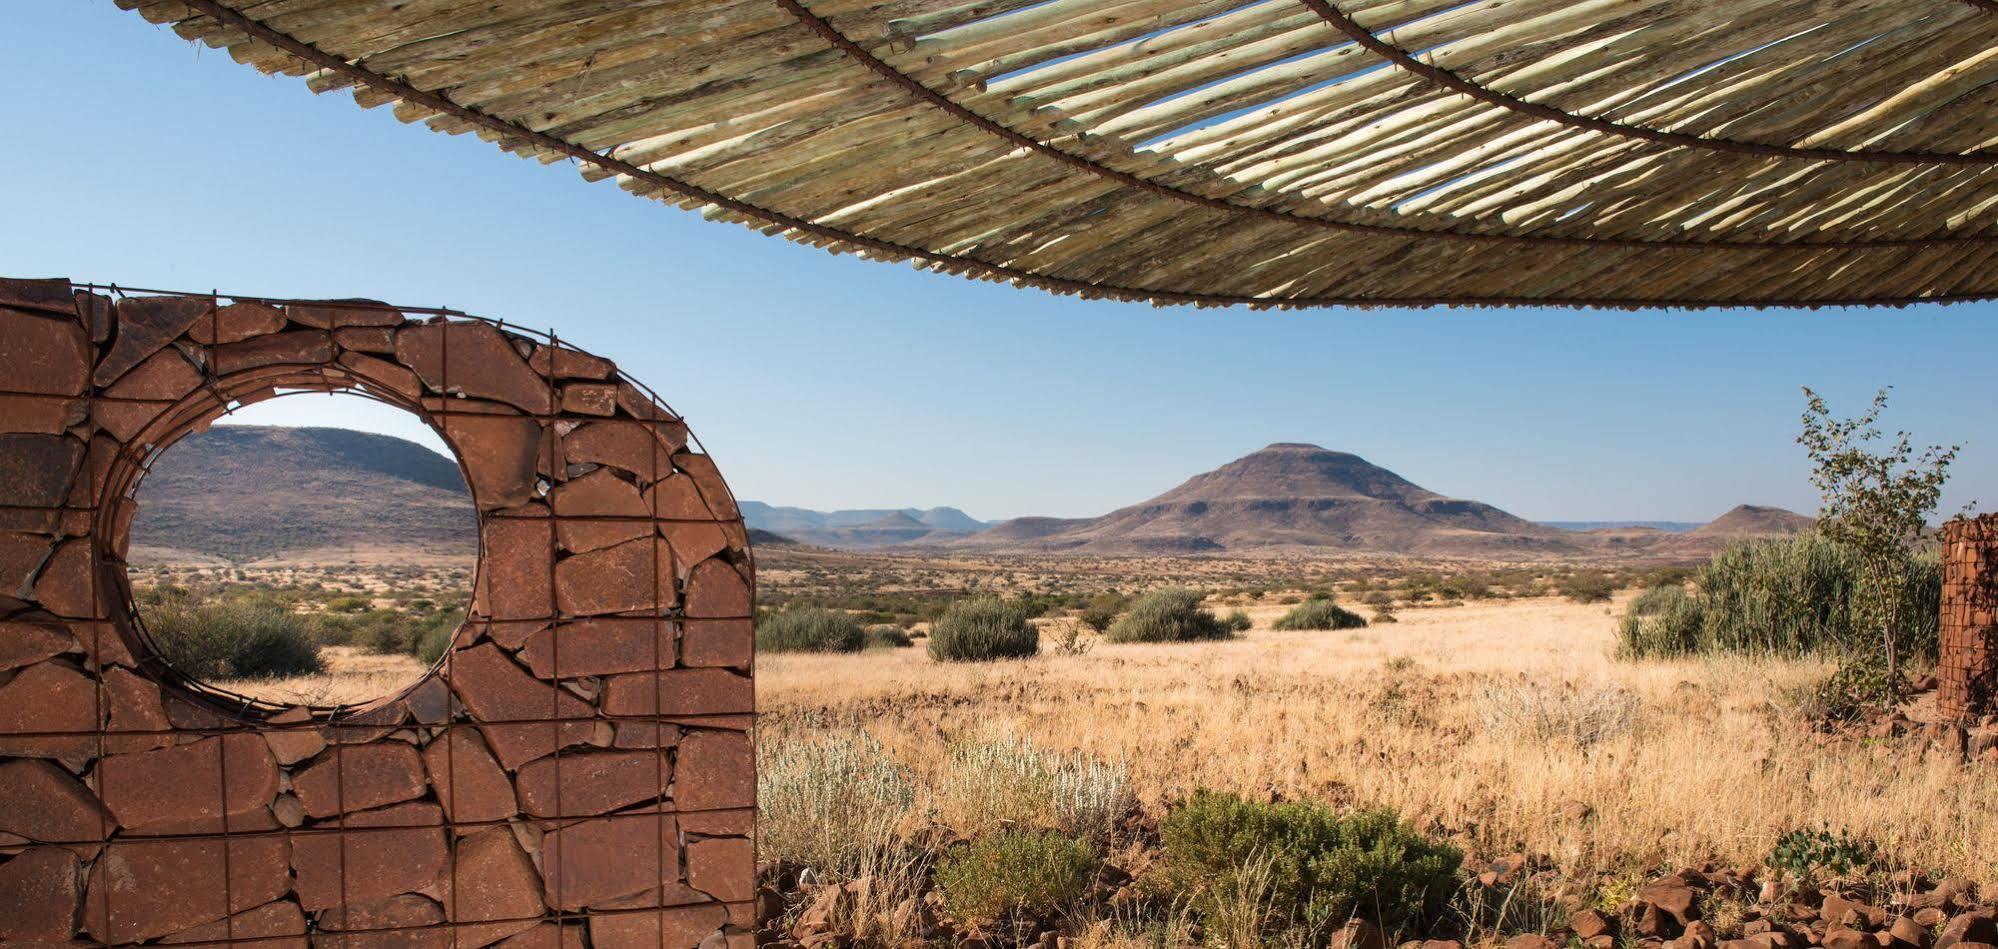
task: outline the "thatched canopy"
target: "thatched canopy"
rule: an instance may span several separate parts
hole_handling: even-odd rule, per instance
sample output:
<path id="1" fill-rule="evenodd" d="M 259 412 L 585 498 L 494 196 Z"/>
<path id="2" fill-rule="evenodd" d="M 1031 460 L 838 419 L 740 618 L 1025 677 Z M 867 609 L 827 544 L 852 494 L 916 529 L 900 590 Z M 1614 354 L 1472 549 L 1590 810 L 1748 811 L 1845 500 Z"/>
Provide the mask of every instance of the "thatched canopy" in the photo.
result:
<path id="1" fill-rule="evenodd" d="M 816 246 L 1090 297 L 1268 305 L 1471 303 L 1648 306 L 1886 303 L 1998 297 L 1998 0 L 500 0 L 117 0 L 262 70 L 291 74 L 447 133 L 473 132 L 523 156 L 576 163 L 586 177 Z"/>

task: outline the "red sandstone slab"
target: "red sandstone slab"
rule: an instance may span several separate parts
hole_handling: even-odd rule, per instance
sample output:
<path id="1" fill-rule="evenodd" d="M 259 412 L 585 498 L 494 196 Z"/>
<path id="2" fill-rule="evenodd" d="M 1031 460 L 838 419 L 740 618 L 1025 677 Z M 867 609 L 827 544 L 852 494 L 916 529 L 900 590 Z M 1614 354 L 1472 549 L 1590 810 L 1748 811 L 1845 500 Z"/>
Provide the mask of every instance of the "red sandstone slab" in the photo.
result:
<path id="1" fill-rule="evenodd" d="M 686 847 L 686 875 L 689 886 L 723 901 L 738 901 L 751 899 L 754 895 L 755 872 L 753 843 L 745 837 L 726 837 L 690 841 Z"/>
<path id="2" fill-rule="evenodd" d="M 554 545 L 553 525 L 547 517 L 514 516 L 515 512 L 530 513 L 541 509 L 524 507 L 486 520 L 482 533 L 482 557 L 478 573 L 476 609 L 493 618 L 495 625 L 520 620 L 545 620 L 554 610 L 552 587 L 554 568 L 550 561 Z"/>
<path id="3" fill-rule="evenodd" d="M 254 733 L 235 733 L 157 750 L 108 757 L 99 764 L 97 782 L 109 810 L 129 830 L 141 833 L 166 827 L 214 832 L 223 830 L 226 816 L 229 829 L 241 829 L 260 811 L 265 811 L 278 794 L 279 780 L 275 762 L 266 743 Z"/>
<path id="4" fill-rule="evenodd" d="M 555 923 L 543 922 L 526 931 L 506 939 L 496 944 L 496 949 L 586 949 L 585 930 L 582 925 L 560 925 Z"/>
<path id="5" fill-rule="evenodd" d="M 43 434 L 0 433 L 0 507 L 56 507 L 63 503 L 84 453 L 84 443 L 72 437 Z"/>
<path id="6" fill-rule="evenodd" d="M 455 653 L 451 668 L 451 687 L 478 720 L 504 722 L 545 718 L 578 719 L 592 715 L 592 707 L 576 696 L 530 676 L 492 644 L 485 644 Z M 595 731 L 591 721 L 566 721 L 546 724 L 483 724 L 479 725 L 499 762 L 509 769 L 554 752 L 558 747 L 587 742 Z"/>
<path id="7" fill-rule="evenodd" d="M 293 776 L 293 789 L 309 816 L 317 818 L 345 812 L 359 811 L 413 799 L 422 795 L 427 787 L 421 756 L 413 746 L 397 741 L 380 741 L 375 743 L 339 746 Z"/>
<path id="8" fill-rule="evenodd" d="M 305 326 L 328 330 L 349 327 L 393 327 L 403 323 L 406 319 L 401 312 L 378 301 L 357 299 L 288 304 L 286 311 L 291 321 Z"/>
<path id="9" fill-rule="evenodd" d="M 74 290 L 69 281 L 63 278 L 0 278 L 0 305 L 22 308 L 59 314 L 67 314 L 73 312 L 72 294 Z"/>
<path id="10" fill-rule="evenodd" d="M 571 620 L 539 630 L 529 636 L 520 654 L 535 676 L 546 679 L 654 670 L 674 666 L 676 651 L 675 621 L 648 617 L 595 617 Z"/>
<path id="11" fill-rule="evenodd" d="M 636 912 L 592 915 L 589 920 L 591 943 L 595 949 L 692 949 L 710 944 L 706 941 L 719 932 L 729 919 L 726 908 L 718 904 L 700 904 Z"/>
<path id="12" fill-rule="evenodd" d="M 297 904 L 287 900 L 278 900 L 227 918 L 168 935 L 160 941 L 164 944 L 223 942 L 232 949 L 306 949 L 308 944 L 305 919 Z"/>
<path id="13" fill-rule="evenodd" d="M 255 302 L 240 302 L 223 306 L 204 317 L 196 319 L 187 329 L 187 336 L 194 341 L 205 345 L 234 343 L 280 330 L 286 322 L 284 312 L 277 307 Z"/>
<path id="14" fill-rule="evenodd" d="M 478 731 L 470 726 L 455 726 L 423 749 L 423 759 L 429 779 L 445 814 L 453 822 L 479 822 L 504 820 L 518 813 L 513 784 L 492 754 Z"/>
<path id="15" fill-rule="evenodd" d="M 0 365 L 6 366 L 9 376 L 6 388 L 14 391 L 70 396 L 82 394 L 89 375 L 90 347 L 84 326 L 72 316 L 67 318 L 0 307 Z"/>
<path id="16" fill-rule="evenodd" d="M 0 763 L 0 800 L 6 803 L 0 810 L 0 831 L 35 841 L 68 844 L 87 855 L 95 853 L 96 843 L 117 827 L 117 822 L 99 807 L 97 800 L 85 786 L 65 770 L 50 762 L 32 759 L 20 759 Z"/>
<path id="17" fill-rule="evenodd" d="M 96 684 L 82 673 L 56 662 L 46 662 L 21 669 L 12 680 L 0 686 L 0 754 L 30 757 L 83 759 L 95 754 L 98 746 L 95 736 L 99 722 Z M 21 733 L 55 733 L 51 734 L 15 735 Z"/>
<path id="18" fill-rule="evenodd" d="M 105 747 L 108 752 L 118 754 L 143 751 L 164 747 L 173 743 L 172 726 L 164 710 L 161 693 L 157 684 L 122 668 L 112 667 L 105 671 L 103 678 L 104 693 L 109 711 L 109 731 L 138 733 L 106 738 Z"/>
<path id="19" fill-rule="evenodd" d="M 54 621 L 16 620 L 0 621 L 0 671 L 17 668 L 81 648 L 64 625 Z"/>
<path id="20" fill-rule="evenodd" d="M 339 820 L 324 822 L 291 835 L 291 860 L 301 905 L 310 912 L 340 905 L 381 900 L 398 894 L 417 891 L 434 884 L 448 863 L 442 812 L 435 803 L 415 802 L 346 815 Z M 340 830 L 333 834 L 322 829 L 330 826 Z"/>
<path id="21" fill-rule="evenodd" d="M 513 833 L 504 826 L 489 828 L 461 838 L 456 845 L 454 868 L 446 875 L 441 900 L 449 920 L 457 924 L 457 944 L 464 946 L 483 946 L 535 927 L 546 910 L 542 897 L 542 880 L 529 856 L 520 847 Z"/>
<path id="22" fill-rule="evenodd" d="M 89 416 L 87 399 L 60 396 L 0 394 L 0 432 L 57 435 L 85 422 Z"/>
<path id="23" fill-rule="evenodd" d="M 609 677 L 603 708 L 608 714 L 620 716 L 748 713 L 754 711 L 750 678 L 725 669 L 675 669 L 659 672 L 635 673 Z"/>
<path id="24" fill-rule="evenodd" d="M 754 636 L 753 620 L 745 619 L 719 620 L 687 620 L 683 622 L 681 650 L 683 664 L 695 667 L 708 667 L 747 668 L 752 659 Z"/>
<path id="25" fill-rule="evenodd" d="M 321 330 L 293 330 L 214 347 L 215 372 L 230 374 L 261 367 L 278 365 L 325 364 L 333 359 L 333 348 L 330 334 Z"/>
<path id="26" fill-rule="evenodd" d="M 551 413 L 554 390 L 547 379 L 532 370 L 498 328 L 482 322 L 454 322 L 445 324 L 431 323 L 406 325 L 396 334 L 396 360 L 416 371 L 433 391 L 461 393 L 470 398 L 497 400 L 534 414 Z"/>
<path id="27" fill-rule="evenodd" d="M 176 400 L 197 388 L 203 381 L 200 371 L 188 361 L 176 347 L 168 346 L 143 361 L 106 389 L 104 394 L 112 398 L 127 399 Z"/>
<path id="28" fill-rule="evenodd" d="M 617 390 L 614 384 L 590 382 L 576 382 L 562 385 L 560 389 L 560 409 L 563 413 L 609 417 L 617 411 Z"/>
<path id="29" fill-rule="evenodd" d="M 294 707 L 271 717 L 268 722 L 275 727 L 263 731 L 263 736 L 278 764 L 289 766 L 312 757 L 324 749 L 327 743 L 318 728 L 310 726 L 316 719 L 310 710 L 303 707 Z"/>
<path id="30" fill-rule="evenodd" d="M 280 835 L 232 838 L 226 844 L 218 838 L 186 839 L 134 839 L 111 842 L 90 869 L 83 905 L 84 930 L 102 940 L 124 943 L 168 935 L 276 900 L 290 888 L 286 842 Z"/>
<path id="31" fill-rule="evenodd" d="M 595 815 L 663 797 L 674 773 L 663 752 L 641 751 L 588 751 L 542 758 L 521 767 L 516 779 L 521 807 L 528 814 L 540 817 L 570 817 Z"/>
<path id="32" fill-rule="evenodd" d="M 608 465 L 629 473 L 648 483 L 673 474 L 672 455 L 679 446 L 662 444 L 648 423 L 626 420 L 604 420 L 581 425 L 564 436 L 562 446 L 567 465 L 594 464 Z"/>
<path id="33" fill-rule="evenodd" d="M 563 483 L 550 492 L 550 505 L 557 519 L 557 535 L 563 549 L 573 552 L 592 551 L 651 535 L 654 527 L 648 510 L 636 486 L 620 478 L 609 468 L 598 468 L 590 473 Z"/>
<path id="34" fill-rule="evenodd" d="M 131 297 L 121 300 L 116 307 L 117 332 L 109 350 L 95 368 L 92 378 L 97 385 L 108 385 L 188 329 L 195 321 L 213 308 L 215 302 L 207 297 Z"/>
<path id="35" fill-rule="evenodd" d="M 731 618 L 748 616 L 752 611 L 749 579 L 736 567 L 720 559 L 710 559 L 694 566 L 689 572 L 686 583 L 685 612 L 689 618 Z"/>
<path id="36" fill-rule="evenodd" d="M 540 456 L 546 451 L 541 425 L 532 418 L 508 415 L 453 414 L 440 417 L 444 436 L 463 461 L 476 502 L 481 510 L 492 510 L 522 505 L 533 499 Z"/>
<path id="37" fill-rule="evenodd" d="M 552 908 L 572 911 L 611 903 L 620 898 L 646 893 L 680 881 L 677 823 L 671 813 L 640 813 L 591 818 L 550 831 L 543 836 L 544 897 Z"/>
<path id="38" fill-rule="evenodd" d="M 682 735 L 675 757 L 677 779 L 674 789 L 674 803 L 684 810 L 706 810 L 753 807 L 755 803 L 755 760 L 750 736 L 742 732 L 694 729 Z"/>
<path id="39" fill-rule="evenodd" d="M 79 896 L 79 859 L 69 850 L 58 847 L 37 847 L 28 849 L 0 867 L 0 942 L 53 941 L 66 940 L 72 935 Z"/>
<path id="40" fill-rule="evenodd" d="M 610 360 L 562 346 L 543 345 L 537 345 L 528 359 L 529 366 L 537 374 L 545 377 L 550 374 L 552 357 L 553 374 L 559 378 L 579 378 L 597 380 L 606 379 L 616 369 Z"/>
<path id="41" fill-rule="evenodd" d="M 563 614 L 581 616 L 666 608 L 678 601 L 671 580 L 675 574 L 671 549 L 663 540 L 643 538 L 605 548 L 571 555 L 555 563 L 556 606 Z"/>
<path id="42" fill-rule="evenodd" d="M 455 949 L 451 928 L 444 925 L 444 911 L 435 901 L 414 894 L 404 894 L 382 900 L 357 903 L 328 910 L 318 916 L 319 931 L 314 934 L 313 943 L 316 949 Z"/>

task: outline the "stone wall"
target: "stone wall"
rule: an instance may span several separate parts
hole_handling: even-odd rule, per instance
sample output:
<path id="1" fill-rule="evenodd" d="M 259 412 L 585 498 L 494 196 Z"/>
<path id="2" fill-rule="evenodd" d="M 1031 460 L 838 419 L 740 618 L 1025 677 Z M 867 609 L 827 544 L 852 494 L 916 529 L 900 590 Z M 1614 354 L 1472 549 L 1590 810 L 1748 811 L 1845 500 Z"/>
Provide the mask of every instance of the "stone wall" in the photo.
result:
<path id="1" fill-rule="evenodd" d="M 725 484 L 678 419 L 602 359 L 481 320 L 414 313 L 367 302 L 280 302 L 91 292 L 60 281 L 0 282 L 0 759 L 0 942 L 375 947 L 747 946 L 753 925 L 752 570 L 744 527 Z M 458 453 L 481 516 L 481 555 L 469 617 L 438 667 L 414 687 L 367 705 L 337 710 L 269 707 L 186 680 L 154 657 L 124 574 L 133 492 L 148 458 L 228 409 L 293 388 L 361 391 L 426 417 Z"/>
<path id="2" fill-rule="evenodd" d="M 1940 712 L 1959 719 L 1993 712 L 1994 690 L 1998 690 L 1998 514 L 1988 514 L 1972 519 L 1959 518 L 1944 525 L 1942 532 L 1943 582 L 1939 630 L 1938 697 Z"/>

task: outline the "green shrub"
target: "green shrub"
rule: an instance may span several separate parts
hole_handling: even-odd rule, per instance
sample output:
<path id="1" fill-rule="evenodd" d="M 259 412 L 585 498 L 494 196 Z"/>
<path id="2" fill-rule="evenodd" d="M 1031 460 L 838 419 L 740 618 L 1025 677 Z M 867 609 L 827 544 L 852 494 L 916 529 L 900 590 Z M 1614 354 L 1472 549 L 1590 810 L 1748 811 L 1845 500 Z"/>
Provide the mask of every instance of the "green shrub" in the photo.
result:
<path id="1" fill-rule="evenodd" d="M 1166 589 L 1147 594 L 1134 602 L 1105 632 L 1105 639 L 1114 643 L 1147 642 L 1178 642 L 1227 639 L 1233 634 L 1227 625 L 1201 606 L 1202 596 L 1196 591 L 1185 589 Z"/>
<path id="2" fill-rule="evenodd" d="M 1077 902 L 1085 893 L 1099 862 L 1090 844 L 1051 832 L 1010 831 L 954 849 L 936 867 L 934 878 L 949 913 L 960 920 L 992 920 L 1014 911 L 1047 918 Z"/>
<path id="3" fill-rule="evenodd" d="M 1245 632 L 1253 628 L 1253 620 L 1244 610 L 1236 609 L 1229 613 L 1223 620 L 1228 629 L 1234 632 Z"/>
<path id="4" fill-rule="evenodd" d="M 1290 631 L 1301 630 L 1340 630 L 1366 627 L 1367 622 L 1362 616 L 1338 606 L 1334 601 L 1314 599 L 1292 609 L 1273 624 L 1273 629 Z"/>
<path id="5" fill-rule="evenodd" d="M 434 664 L 441 658 L 450 644 L 456 629 L 455 625 L 434 626 L 424 631 L 417 639 L 413 647 L 413 653 L 421 661 L 427 664 Z"/>
<path id="6" fill-rule="evenodd" d="M 1629 658 L 1726 653 L 1787 656 L 1840 656 L 1878 651 L 1876 630 L 1866 629 L 1854 613 L 1852 600 L 1860 567 L 1857 558 L 1838 545 L 1814 534 L 1795 538 L 1734 544 L 1693 572 L 1694 592 L 1667 586 L 1652 589 L 1634 601 L 1619 628 L 1619 654 Z M 1930 659 L 1936 655 L 1941 575 L 1939 559 L 1931 554 L 1908 561 L 1901 583 L 1899 655 Z"/>
<path id="7" fill-rule="evenodd" d="M 866 627 L 864 631 L 864 649 L 902 648 L 912 645 L 913 641 L 905 629 L 890 624 L 877 624 Z"/>
<path id="8" fill-rule="evenodd" d="M 1584 571 L 1573 574 L 1560 582 L 1561 593 L 1575 603 L 1598 603 L 1610 601 L 1618 587 L 1616 581 L 1609 575 L 1599 571 Z"/>
<path id="9" fill-rule="evenodd" d="M 1796 884 L 1846 876 L 1872 865 L 1877 858 L 1877 847 L 1869 840 L 1841 830 L 1835 834 L 1827 827 L 1812 831 L 1794 829 L 1780 836 L 1765 863 L 1770 867 L 1781 871 Z"/>
<path id="10" fill-rule="evenodd" d="M 1321 942 L 1332 929 L 1355 915 L 1366 916 L 1388 929 L 1435 911 L 1452 890 L 1462 855 L 1450 846 L 1419 834 L 1388 808 L 1342 814 L 1314 802 L 1259 803 L 1231 794 L 1201 791 L 1168 815 L 1163 825 L 1163 883 L 1175 895 L 1209 916 L 1228 912 L 1230 897 L 1250 888 L 1258 892 L 1274 929 L 1301 929 L 1309 942 Z"/>
<path id="11" fill-rule="evenodd" d="M 320 672 L 322 665 L 309 623 L 302 617 L 267 603 L 231 602 L 194 605 L 182 602 L 161 604 L 145 611 L 145 621 L 151 638 L 165 660 L 182 673 L 200 679 L 221 679 L 299 675 Z"/>
<path id="12" fill-rule="evenodd" d="M 836 880 L 859 874 L 897 844 L 899 829 L 915 803 L 916 789 L 911 775 L 872 737 L 856 729 L 815 727 L 800 734 L 779 733 L 757 743 L 757 846 L 760 859 L 798 862 Z"/>
<path id="13" fill-rule="evenodd" d="M 1130 604 L 1130 596 L 1113 591 L 1096 594 L 1079 613 L 1079 618 L 1084 625 L 1100 634 L 1106 632 L 1112 623 Z"/>
<path id="14" fill-rule="evenodd" d="M 935 622 L 928 638 L 928 653 L 937 661 L 975 661 L 1032 656 L 1039 652 L 1039 637 L 1024 610 L 997 597 L 956 601 Z"/>
<path id="15" fill-rule="evenodd" d="M 349 595 L 333 598 L 327 602 L 326 608 L 329 612 L 344 613 L 359 613 L 368 611 L 371 607 L 371 602 L 367 598 Z"/>
<path id="16" fill-rule="evenodd" d="M 815 607 L 794 607 L 761 618 L 757 624 L 755 639 L 757 650 L 765 652 L 857 652 L 865 646 L 865 633 L 859 622 L 844 611 Z"/>

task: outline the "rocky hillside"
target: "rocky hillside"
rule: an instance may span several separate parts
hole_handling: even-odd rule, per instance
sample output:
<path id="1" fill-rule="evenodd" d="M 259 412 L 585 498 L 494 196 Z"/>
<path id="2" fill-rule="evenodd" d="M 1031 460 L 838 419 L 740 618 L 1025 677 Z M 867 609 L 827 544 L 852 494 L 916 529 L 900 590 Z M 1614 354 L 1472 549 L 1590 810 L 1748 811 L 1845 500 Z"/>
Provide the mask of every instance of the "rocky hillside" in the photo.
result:
<path id="1" fill-rule="evenodd" d="M 424 446 L 396 437 L 342 429 L 220 425 L 187 437 L 163 453 L 141 483 L 132 537 L 135 561 L 214 559 L 242 562 L 273 559 L 326 560 L 404 558 L 471 562 L 477 545 L 476 513 L 456 462 Z"/>
<path id="2" fill-rule="evenodd" d="M 1732 509 L 1715 520 L 1689 532 L 1694 536 L 1731 538 L 1735 537 L 1776 536 L 1800 533 L 1815 528 L 1815 518 L 1777 507 L 1742 504 Z"/>
<path id="3" fill-rule="evenodd" d="M 850 509 L 827 511 L 775 506 L 757 501 L 743 501 L 738 504 L 748 526 L 808 544 L 853 549 L 862 549 L 946 540 L 979 531 L 991 526 L 953 507 L 885 509 Z"/>

